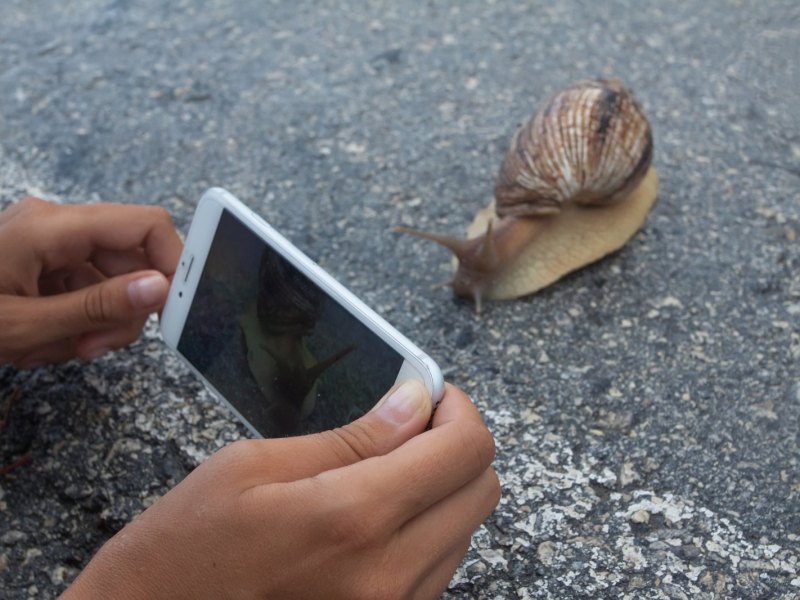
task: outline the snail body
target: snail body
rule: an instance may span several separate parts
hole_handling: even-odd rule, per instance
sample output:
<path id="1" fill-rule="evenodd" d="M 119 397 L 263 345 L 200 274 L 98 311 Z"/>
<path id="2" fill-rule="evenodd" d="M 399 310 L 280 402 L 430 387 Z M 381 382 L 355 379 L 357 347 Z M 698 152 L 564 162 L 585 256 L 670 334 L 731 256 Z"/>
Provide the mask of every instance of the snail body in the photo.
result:
<path id="1" fill-rule="evenodd" d="M 256 304 L 251 304 L 240 317 L 239 322 L 245 341 L 249 369 L 268 405 L 267 413 L 277 426 L 277 434 L 295 433 L 302 421 L 314 410 L 317 393 L 317 383 L 323 373 L 356 348 L 348 346 L 321 360 L 317 360 L 307 346 L 305 337 L 292 333 L 273 333 L 258 314 Z"/>
<path id="2" fill-rule="evenodd" d="M 567 274 L 620 248 L 640 228 L 657 196 L 659 178 L 651 165 L 653 149 L 651 126 L 630 92 L 617 80 L 598 79 L 579 82 L 555 94 L 515 132 L 496 179 L 494 201 L 477 215 L 465 240 L 406 228 L 397 230 L 440 243 L 454 252 L 458 264 L 454 279 L 448 283 L 457 295 L 473 298 L 478 311 L 484 299 L 509 299 L 533 293 Z"/>

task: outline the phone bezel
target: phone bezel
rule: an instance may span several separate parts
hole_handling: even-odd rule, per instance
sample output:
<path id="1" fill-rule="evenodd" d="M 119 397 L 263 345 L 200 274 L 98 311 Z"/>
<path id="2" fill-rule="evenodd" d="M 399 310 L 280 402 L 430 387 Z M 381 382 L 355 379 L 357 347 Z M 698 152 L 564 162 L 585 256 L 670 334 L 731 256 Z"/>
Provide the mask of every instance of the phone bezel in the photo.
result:
<path id="1" fill-rule="evenodd" d="M 221 397 L 232 410 L 254 433 L 259 434 L 225 397 L 220 394 L 178 350 L 178 344 L 223 211 L 227 209 L 262 240 L 298 269 L 383 341 L 400 354 L 404 361 L 397 375 L 396 383 L 411 378 L 420 379 L 428 390 L 434 403 L 438 403 L 444 393 L 444 380 L 436 362 L 273 228 L 268 223 L 229 192 L 221 188 L 211 188 L 202 195 L 195 212 L 161 318 L 161 332 L 166 344 L 180 356 L 216 395 Z"/>

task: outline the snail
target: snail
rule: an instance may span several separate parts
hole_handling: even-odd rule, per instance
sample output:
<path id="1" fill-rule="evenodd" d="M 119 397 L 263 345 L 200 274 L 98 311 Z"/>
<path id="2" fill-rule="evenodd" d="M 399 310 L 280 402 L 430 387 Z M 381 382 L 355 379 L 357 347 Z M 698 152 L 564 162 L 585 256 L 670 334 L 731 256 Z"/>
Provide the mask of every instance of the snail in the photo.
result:
<path id="1" fill-rule="evenodd" d="M 455 294 L 472 299 L 479 313 L 484 300 L 512 299 L 538 291 L 570 272 L 597 260 L 623 246 L 640 228 L 658 196 L 658 175 L 651 165 L 653 150 L 652 133 L 647 119 L 631 93 L 619 80 L 596 79 L 578 82 L 555 94 L 515 132 L 496 179 L 493 202 L 477 214 L 467 233 L 467 240 L 402 227 L 394 230 L 433 241 L 451 250 L 457 259 L 457 269 L 453 280 L 442 285 L 453 287 Z"/>
<path id="2" fill-rule="evenodd" d="M 338 350 L 324 359 L 317 361 L 307 344 L 307 338 L 311 335 L 318 320 L 324 299 L 319 290 L 302 274 L 294 268 L 282 262 L 271 252 L 265 251 L 260 262 L 258 299 L 247 307 L 239 319 L 247 350 L 248 366 L 262 394 L 268 402 L 267 412 L 279 435 L 295 433 L 303 420 L 312 413 L 316 401 L 318 380 L 323 373 L 355 349 L 354 344 Z"/>

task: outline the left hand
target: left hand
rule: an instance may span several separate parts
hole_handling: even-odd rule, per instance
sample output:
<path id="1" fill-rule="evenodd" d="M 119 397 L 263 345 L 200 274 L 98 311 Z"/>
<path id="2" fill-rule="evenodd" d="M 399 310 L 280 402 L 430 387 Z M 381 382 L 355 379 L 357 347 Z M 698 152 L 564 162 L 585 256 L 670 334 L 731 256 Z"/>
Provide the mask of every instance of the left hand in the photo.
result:
<path id="1" fill-rule="evenodd" d="M 59 205 L 29 196 L 0 214 L 0 364 L 10 362 L 19 368 L 29 368 L 78 357 L 87 360 L 128 344 L 137 339 L 149 314 L 162 309 L 183 247 L 167 211 L 159 207 L 109 204 L 79 205 Z"/>

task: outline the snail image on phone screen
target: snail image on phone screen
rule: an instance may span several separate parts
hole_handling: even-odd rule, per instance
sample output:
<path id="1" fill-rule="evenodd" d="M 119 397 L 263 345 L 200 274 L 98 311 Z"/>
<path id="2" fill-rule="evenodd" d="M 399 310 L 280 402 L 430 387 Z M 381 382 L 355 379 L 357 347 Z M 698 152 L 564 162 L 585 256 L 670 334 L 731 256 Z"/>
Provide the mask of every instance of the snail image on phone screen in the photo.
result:
<path id="1" fill-rule="evenodd" d="M 630 92 L 617 80 L 596 79 L 578 82 L 555 94 L 515 132 L 496 179 L 494 202 L 477 214 L 467 233 L 467 240 L 401 227 L 394 230 L 431 240 L 451 250 L 457 259 L 457 269 L 453 280 L 447 283 L 457 295 L 473 299 L 478 313 L 484 300 L 512 299 L 535 292 L 553 283 L 568 273 L 595 261 L 623 246 L 640 228 L 658 196 L 658 175 L 651 165 L 653 150 L 652 133 L 647 119 Z"/>
<path id="2" fill-rule="evenodd" d="M 256 302 L 249 305 L 239 320 L 246 346 L 248 364 L 252 375 L 269 406 L 268 412 L 276 428 L 275 435 L 295 434 L 303 419 L 314 411 L 318 381 L 326 371 L 354 350 L 355 346 L 348 346 L 321 360 L 317 359 L 308 347 L 308 339 L 313 333 L 319 319 L 324 298 L 318 289 L 298 270 L 284 263 L 274 253 L 264 252 L 260 261 L 258 294 Z"/>

